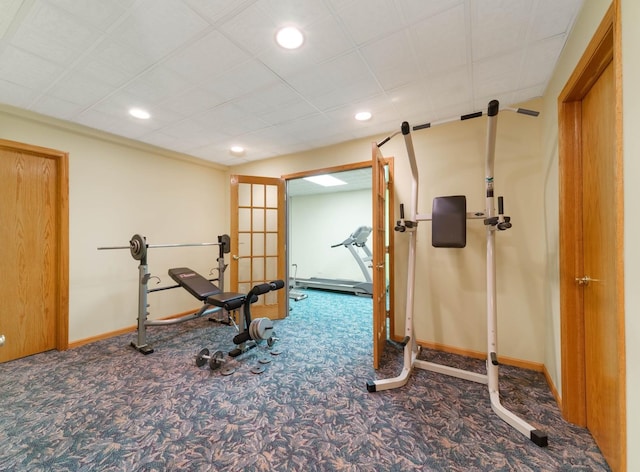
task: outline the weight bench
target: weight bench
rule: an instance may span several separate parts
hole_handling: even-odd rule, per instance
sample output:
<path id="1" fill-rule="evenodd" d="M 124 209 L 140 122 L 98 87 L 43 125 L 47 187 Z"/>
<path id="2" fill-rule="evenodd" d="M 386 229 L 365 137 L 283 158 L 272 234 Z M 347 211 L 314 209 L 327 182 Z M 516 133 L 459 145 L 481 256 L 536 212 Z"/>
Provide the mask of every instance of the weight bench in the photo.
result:
<path id="1" fill-rule="evenodd" d="M 204 307 L 199 312 L 203 312 L 205 308 L 213 306 L 223 309 L 230 313 L 243 308 L 243 316 L 240 322 L 240 333 L 234 337 L 233 342 L 239 347 L 230 352 L 231 357 L 235 357 L 250 349 L 263 340 L 267 340 L 270 346 L 274 342 L 272 338 L 273 330 L 273 322 L 267 318 L 251 319 L 250 305 L 258 300 L 258 296 L 273 290 L 280 290 L 284 285 L 284 281 L 278 280 L 254 286 L 247 294 L 232 292 L 223 292 L 215 285 L 201 275 L 189 268 L 184 267 L 168 269 L 168 274 L 177 284 L 185 289 L 193 296 L 204 303 Z"/>
<path id="2" fill-rule="evenodd" d="M 173 268 L 168 270 L 169 276 L 178 284 L 186 290 L 193 296 L 199 300 L 205 302 L 208 297 L 222 293 L 218 287 L 201 275 L 188 268 L 183 267 L 181 268 Z"/>
<path id="3" fill-rule="evenodd" d="M 232 292 L 223 292 L 215 285 L 201 275 L 189 268 L 183 267 L 169 269 L 168 273 L 171 278 L 193 296 L 207 305 L 215 306 L 223 309 L 229 312 L 237 310 L 243 306 L 247 298 L 247 294 Z M 254 296 L 251 303 L 257 302 L 257 296 Z"/>

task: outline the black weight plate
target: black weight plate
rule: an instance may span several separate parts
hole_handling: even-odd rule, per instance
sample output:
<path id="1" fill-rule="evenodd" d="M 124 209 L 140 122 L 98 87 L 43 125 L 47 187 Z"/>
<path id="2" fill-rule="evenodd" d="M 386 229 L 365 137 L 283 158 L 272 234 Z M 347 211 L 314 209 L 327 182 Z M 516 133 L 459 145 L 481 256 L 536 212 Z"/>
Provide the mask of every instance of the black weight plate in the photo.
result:
<path id="1" fill-rule="evenodd" d="M 136 260 L 143 260 L 146 256 L 147 247 L 145 238 L 138 234 L 135 234 L 130 241 L 130 250 L 132 257 Z"/>
<path id="2" fill-rule="evenodd" d="M 217 351 L 210 357 L 209 362 L 209 366 L 211 370 L 215 370 L 219 368 L 223 363 L 223 354 L 221 351 Z"/>
<path id="3" fill-rule="evenodd" d="M 200 351 L 196 357 L 196 363 L 197 367 L 201 367 L 206 364 L 207 360 L 209 357 L 210 351 L 205 348 Z"/>

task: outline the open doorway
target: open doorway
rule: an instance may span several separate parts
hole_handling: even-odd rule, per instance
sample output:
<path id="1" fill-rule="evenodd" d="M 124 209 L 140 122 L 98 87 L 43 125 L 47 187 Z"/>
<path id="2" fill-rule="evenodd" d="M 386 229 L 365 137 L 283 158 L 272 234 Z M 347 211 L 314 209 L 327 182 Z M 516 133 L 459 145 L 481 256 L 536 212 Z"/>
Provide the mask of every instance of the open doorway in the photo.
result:
<path id="1" fill-rule="evenodd" d="M 372 171 L 369 162 L 358 167 L 325 169 L 305 175 L 286 176 L 288 235 L 287 249 L 290 280 L 290 300 L 297 301 L 304 299 L 305 290 L 322 290 L 369 297 L 373 294 L 371 268 L 372 259 L 371 246 L 372 212 Z"/>

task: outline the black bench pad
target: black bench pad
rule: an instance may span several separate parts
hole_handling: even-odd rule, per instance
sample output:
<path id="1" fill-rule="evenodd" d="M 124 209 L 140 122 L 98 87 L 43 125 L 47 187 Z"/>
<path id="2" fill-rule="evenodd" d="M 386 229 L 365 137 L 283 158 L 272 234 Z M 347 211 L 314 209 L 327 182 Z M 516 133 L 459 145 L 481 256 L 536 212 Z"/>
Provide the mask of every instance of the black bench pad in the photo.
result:
<path id="1" fill-rule="evenodd" d="M 222 292 L 208 297 L 206 303 L 212 305 L 223 308 L 228 311 L 232 311 L 237 309 L 241 307 L 244 303 L 246 299 L 246 294 L 239 293 L 233 292 Z"/>
<path id="2" fill-rule="evenodd" d="M 220 289 L 218 287 L 202 276 L 189 268 L 173 268 L 168 270 L 169 276 L 177 283 L 184 288 L 191 294 L 199 300 L 204 301 L 209 297 L 221 293 Z"/>

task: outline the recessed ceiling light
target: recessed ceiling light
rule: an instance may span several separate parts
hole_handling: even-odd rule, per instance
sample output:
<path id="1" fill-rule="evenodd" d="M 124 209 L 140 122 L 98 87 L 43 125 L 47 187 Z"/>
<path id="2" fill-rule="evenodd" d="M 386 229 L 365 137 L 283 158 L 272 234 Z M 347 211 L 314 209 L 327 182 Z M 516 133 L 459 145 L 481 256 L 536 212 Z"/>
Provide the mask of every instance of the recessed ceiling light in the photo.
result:
<path id="1" fill-rule="evenodd" d="M 362 111 L 364 112 L 360 112 L 355 115 L 355 119 L 359 121 L 366 121 L 370 119 L 371 119 L 372 115 L 371 113 L 367 111 Z"/>
<path id="2" fill-rule="evenodd" d="M 294 27 L 284 27 L 277 32 L 276 36 L 276 40 L 279 45 L 284 48 L 289 49 L 297 49 L 302 45 L 304 41 L 304 37 L 301 31 Z"/>
<path id="3" fill-rule="evenodd" d="M 305 177 L 303 179 L 325 187 L 337 186 L 342 185 L 346 185 L 346 182 L 343 181 L 330 175 L 324 174 L 326 175 L 319 175 L 315 176 Z"/>
<path id="4" fill-rule="evenodd" d="M 149 119 L 151 115 L 148 111 L 138 108 L 132 108 L 129 110 L 129 114 L 134 117 L 140 119 Z"/>
<path id="5" fill-rule="evenodd" d="M 245 150 L 242 146 L 235 145 L 230 148 L 230 152 L 235 155 L 239 155 L 237 156 L 244 154 Z"/>

